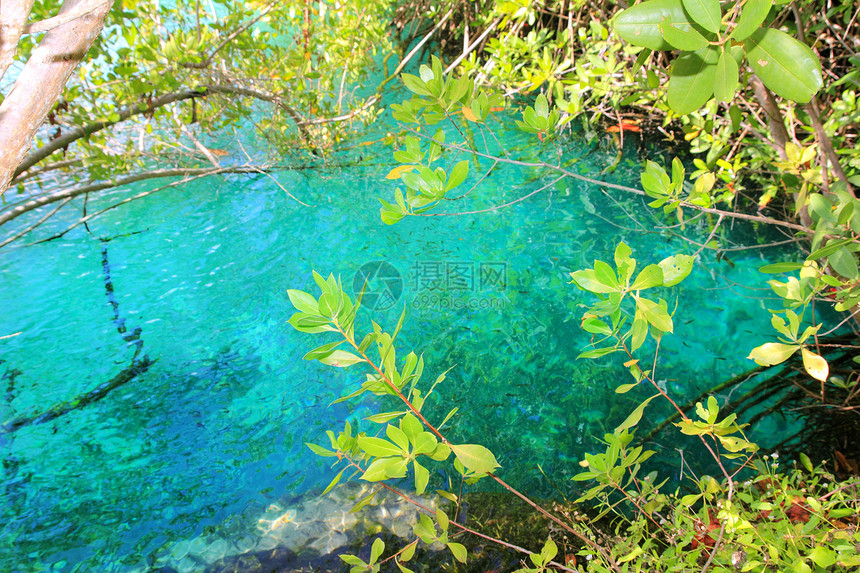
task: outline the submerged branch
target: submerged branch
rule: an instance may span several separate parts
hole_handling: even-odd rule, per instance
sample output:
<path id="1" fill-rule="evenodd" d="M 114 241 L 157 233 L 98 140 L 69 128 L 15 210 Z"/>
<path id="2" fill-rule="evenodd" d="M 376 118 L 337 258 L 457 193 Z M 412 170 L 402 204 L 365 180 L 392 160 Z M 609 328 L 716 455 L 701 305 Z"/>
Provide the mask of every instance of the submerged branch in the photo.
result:
<path id="1" fill-rule="evenodd" d="M 142 360 L 136 360 L 128 367 L 108 381 L 91 391 L 54 406 L 46 411 L 29 416 L 22 416 L 6 422 L 0 426 L 0 434 L 15 432 L 22 427 L 46 423 L 75 410 L 81 409 L 104 398 L 113 390 L 129 382 L 141 374 L 145 373 L 154 362 L 145 355 Z"/>

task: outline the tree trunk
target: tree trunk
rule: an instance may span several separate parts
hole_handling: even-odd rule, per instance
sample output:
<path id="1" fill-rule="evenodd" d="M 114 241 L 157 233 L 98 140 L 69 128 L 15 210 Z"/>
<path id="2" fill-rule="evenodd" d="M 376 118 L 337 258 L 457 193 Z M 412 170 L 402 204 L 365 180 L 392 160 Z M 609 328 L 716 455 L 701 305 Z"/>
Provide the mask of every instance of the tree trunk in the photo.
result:
<path id="1" fill-rule="evenodd" d="M 34 0 L 17 1 L 13 0 L 0 0 L 0 79 L 4 76 L 7 69 L 14 59 L 17 49 L 17 45 L 31 11 Z"/>
<path id="2" fill-rule="evenodd" d="M 74 20 L 48 31 L 29 59 L 10 92 L 0 107 L 0 194 L 7 188 L 14 172 L 31 147 L 34 136 L 47 115 L 53 107 L 73 70 L 82 59 L 103 28 L 105 18 L 112 5 L 113 0 L 107 0 L 104 4 Z M 65 0 L 60 11 L 60 15 L 67 14 L 80 7 L 87 0 Z"/>

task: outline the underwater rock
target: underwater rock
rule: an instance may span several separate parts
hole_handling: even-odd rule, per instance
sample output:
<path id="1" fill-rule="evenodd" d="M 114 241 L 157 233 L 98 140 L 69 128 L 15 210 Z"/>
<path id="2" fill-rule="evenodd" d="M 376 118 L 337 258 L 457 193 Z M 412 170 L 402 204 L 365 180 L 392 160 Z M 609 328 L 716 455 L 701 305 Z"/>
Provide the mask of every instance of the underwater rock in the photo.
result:
<path id="1" fill-rule="evenodd" d="M 293 571 L 298 564 L 298 555 L 290 550 L 282 547 L 278 547 L 270 550 L 231 556 L 218 560 L 205 570 L 206 573 L 271 573 Z"/>
<path id="2" fill-rule="evenodd" d="M 419 513 L 417 507 L 386 490 L 382 490 L 359 512 L 349 512 L 356 503 L 374 491 L 376 486 L 362 482 L 347 482 L 334 488 L 324 497 L 314 494 L 284 499 L 271 504 L 261 514 L 244 516 L 245 526 L 238 530 L 233 526 L 230 535 L 221 527 L 216 535 L 206 535 L 176 542 L 159 550 L 154 571 L 175 571 L 179 573 L 277 572 L 282 571 L 342 571 L 344 562 L 337 555 L 364 550 L 369 554 L 370 542 L 381 534 L 388 541 L 411 538 Z M 417 502 L 434 511 L 444 499 L 413 496 Z"/>

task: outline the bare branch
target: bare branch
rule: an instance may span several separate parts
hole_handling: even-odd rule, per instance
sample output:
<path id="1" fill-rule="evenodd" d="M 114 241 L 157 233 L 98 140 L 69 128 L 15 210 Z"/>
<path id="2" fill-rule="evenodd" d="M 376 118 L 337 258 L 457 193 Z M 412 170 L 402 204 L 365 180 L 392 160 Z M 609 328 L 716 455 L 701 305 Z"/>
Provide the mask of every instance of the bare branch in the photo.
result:
<path id="1" fill-rule="evenodd" d="M 146 103 L 141 103 L 122 109 L 118 112 L 116 120 L 108 120 L 96 122 L 70 130 L 61 136 L 47 143 L 27 156 L 16 169 L 14 174 L 16 178 L 31 167 L 56 151 L 65 147 L 77 140 L 116 124 L 133 116 L 150 112 L 154 109 L 176 102 L 198 97 L 204 97 L 207 92 L 199 90 L 184 90 L 184 91 L 167 94 Z"/>

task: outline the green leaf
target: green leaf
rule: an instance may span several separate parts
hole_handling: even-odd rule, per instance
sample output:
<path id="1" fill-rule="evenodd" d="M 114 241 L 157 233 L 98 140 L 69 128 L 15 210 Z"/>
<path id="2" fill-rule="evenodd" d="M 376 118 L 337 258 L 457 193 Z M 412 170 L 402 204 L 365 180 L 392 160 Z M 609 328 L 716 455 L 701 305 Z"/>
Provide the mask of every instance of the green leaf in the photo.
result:
<path id="1" fill-rule="evenodd" d="M 327 494 L 340 480 L 343 474 L 348 467 L 342 469 L 328 485 L 322 493 L 323 496 Z"/>
<path id="2" fill-rule="evenodd" d="M 826 547 L 819 545 L 812 549 L 808 556 L 817 566 L 824 568 L 830 567 L 836 563 L 836 553 L 832 550 Z"/>
<path id="3" fill-rule="evenodd" d="M 409 449 L 409 439 L 403 430 L 390 424 L 386 426 L 386 434 L 390 440 L 396 444 L 401 450 L 397 455 L 405 455 Z M 381 454 L 384 455 L 392 455 L 390 454 Z"/>
<path id="4" fill-rule="evenodd" d="M 415 442 L 416 438 L 423 432 L 423 425 L 413 414 L 407 413 L 401 422 L 400 427 L 411 442 Z"/>
<path id="5" fill-rule="evenodd" d="M 423 432 L 418 435 L 414 441 L 413 453 L 417 455 L 422 454 L 429 455 L 436 451 L 438 442 L 435 436 L 429 432 Z"/>
<path id="6" fill-rule="evenodd" d="M 617 287 L 603 282 L 598 277 L 594 270 L 588 269 L 572 272 L 571 275 L 573 281 L 580 289 L 595 293 L 610 293 L 616 291 Z"/>
<path id="7" fill-rule="evenodd" d="M 756 74 L 768 88 L 776 94 L 799 103 L 807 103 L 821 88 L 823 84 L 820 61 L 809 47 L 784 32 L 771 28 L 760 28 L 744 41 L 744 48 L 750 65 Z"/>
<path id="8" fill-rule="evenodd" d="M 810 254 L 807 258 L 808 261 L 811 261 L 826 257 L 838 251 L 843 246 L 853 242 L 853 239 L 842 239 L 840 240 L 832 240 L 824 247 L 818 249 Z"/>
<path id="9" fill-rule="evenodd" d="M 319 306 L 317 300 L 311 295 L 302 291 L 290 289 L 287 292 L 291 302 L 298 311 L 314 315 L 319 315 Z"/>
<path id="10" fill-rule="evenodd" d="M 484 446 L 467 444 L 457 445 L 451 444 L 451 448 L 457 458 L 463 465 L 467 469 L 477 474 L 490 473 L 496 468 L 500 467 L 491 451 Z"/>
<path id="11" fill-rule="evenodd" d="M 373 543 L 371 549 L 370 559 L 368 563 L 373 564 L 377 562 L 377 561 L 384 551 L 385 545 L 384 541 L 380 538 L 376 538 Z"/>
<path id="12" fill-rule="evenodd" d="M 558 553 L 557 546 L 554 541 L 550 538 L 546 542 L 541 551 L 541 555 L 544 565 L 549 563 L 555 558 Z"/>
<path id="13" fill-rule="evenodd" d="M 609 354 L 614 352 L 618 349 L 614 347 L 606 347 L 604 348 L 597 348 L 586 351 L 577 356 L 577 359 L 582 358 L 598 358 Z"/>
<path id="14" fill-rule="evenodd" d="M 663 272 L 660 266 L 652 264 L 645 267 L 639 274 L 631 286 L 631 290 L 640 290 L 660 286 L 663 284 Z"/>
<path id="15" fill-rule="evenodd" d="M 681 0 L 648 0 L 622 11 L 615 19 L 613 25 L 616 33 L 623 39 L 635 45 L 656 50 L 669 50 L 673 47 L 665 41 L 659 29 L 661 25 L 671 24 L 681 30 L 687 31 L 693 28 L 685 12 Z"/>
<path id="16" fill-rule="evenodd" d="M 447 546 L 452 553 L 456 559 L 462 563 L 465 563 L 467 559 L 467 551 L 464 545 L 457 543 L 452 542 L 447 544 Z"/>
<path id="17" fill-rule="evenodd" d="M 765 366 L 770 366 L 782 363 L 794 354 L 800 347 L 799 345 L 792 345 L 780 343 L 767 343 L 753 349 L 747 359 L 753 359 L 758 365 Z"/>
<path id="18" fill-rule="evenodd" d="M 357 363 L 364 362 L 366 361 L 364 359 L 351 353 L 340 350 L 336 350 L 326 357 L 319 359 L 321 363 L 332 366 L 345 368 Z"/>
<path id="19" fill-rule="evenodd" d="M 310 351 L 303 356 L 303 360 L 317 360 L 328 357 L 333 353 L 335 348 L 344 342 L 346 340 L 341 340 L 324 345 Z"/>
<path id="20" fill-rule="evenodd" d="M 360 449 L 369 455 L 375 457 L 402 456 L 403 453 L 402 448 L 386 440 L 381 438 L 363 436 L 358 439 L 358 445 Z"/>
<path id="21" fill-rule="evenodd" d="M 689 51 L 694 51 L 705 47 L 709 45 L 708 40 L 696 30 L 691 28 L 687 31 L 668 22 L 661 23 L 660 30 L 664 39 L 673 47 L 680 50 Z"/>
<path id="22" fill-rule="evenodd" d="M 416 540 L 407 545 L 401 552 L 400 555 L 400 560 L 404 562 L 411 560 L 414 555 L 417 545 L 418 541 Z"/>
<path id="23" fill-rule="evenodd" d="M 844 247 L 831 254 L 827 258 L 828 264 L 840 275 L 849 279 L 856 279 L 858 276 L 858 267 L 857 260 L 854 254 Z"/>
<path id="24" fill-rule="evenodd" d="M 608 336 L 612 334 L 612 329 L 603 321 L 592 316 L 583 319 L 581 326 L 582 329 L 592 334 L 599 334 Z"/>
<path id="25" fill-rule="evenodd" d="M 689 275 L 692 270 L 695 257 L 683 254 L 678 254 L 664 259 L 658 264 L 662 271 L 663 275 L 663 286 L 669 287 L 677 285 L 681 282 Z"/>
<path id="26" fill-rule="evenodd" d="M 618 386 L 615 390 L 616 393 L 621 394 L 626 393 L 632 389 L 638 386 L 638 383 L 632 383 L 628 384 L 625 384 Z"/>
<path id="27" fill-rule="evenodd" d="M 338 556 L 346 563 L 351 565 L 360 566 L 364 566 L 367 564 L 363 561 L 359 557 L 347 554 L 342 554 Z"/>
<path id="28" fill-rule="evenodd" d="M 436 448 L 436 450 L 429 456 L 435 461 L 442 461 L 446 460 L 449 456 L 451 452 L 450 447 L 443 443 L 439 443 Z"/>
<path id="29" fill-rule="evenodd" d="M 436 512 L 437 522 L 440 528 L 443 532 L 447 531 L 449 527 L 450 520 L 448 516 L 441 508 L 437 508 Z"/>
<path id="30" fill-rule="evenodd" d="M 458 186 L 464 182 L 468 175 L 469 162 L 466 159 L 457 163 L 452 169 L 447 182 L 445 189 L 446 192 Z"/>
<path id="31" fill-rule="evenodd" d="M 365 419 L 372 422 L 381 424 L 386 423 L 401 416 L 406 412 L 401 411 L 399 412 L 389 412 L 381 413 L 369 416 Z"/>
<path id="32" fill-rule="evenodd" d="M 803 265 L 802 263 L 788 262 L 781 262 L 763 266 L 759 268 L 759 272 L 769 274 L 775 274 L 794 271 L 800 269 Z"/>
<path id="33" fill-rule="evenodd" d="M 337 455 L 336 452 L 323 448 L 321 446 L 311 443 L 306 443 L 306 446 L 310 449 L 316 454 L 323 457 L 333 457 Z"/>
<path id="34" fill-rule="evenodd" d="M 634 410 L 619 426 L 615 428 L 614 433 L 615 435 L 619 435 L 624 431 L 636 425 L 641 420 L 644 410 L 648 403 L 660 394 L 657 394 L 648 398 L 638 405 Z"/>
<path id="35" fill-rule="evenodd" d="M 637 307 L 634 314 L 634 320 L 630 331 L 631 335 L 631 352 L 634 352 L 639 349 L 644 342 L 648 332 L 648 322 L 642 310 Z"/>
<path id="36" fill-rule="evenodd" d="M 595 278 L 602 284 L 612 287 L 613 290 L 617 290 L 618 286 L 618 281 L 615 272 L 610 265 L 597 259 L 594 263 Z"/>
<path id="37" fill-rule="evenodd" d="M 370 464 L 361 477 L 361 479 L 372 482 L 382 481 L 389 478 L 400 478 L 405 477 L 407 464 L 402 458 L 396 457 L 389 457 L 385 458 L 380 458 L 376 459 Z"/>
<path id="38" fill-rule="evenodd" d="M 732 127 L 732 133 L 735 133 L 739 130 L 743 117 L 742 113 L 737 105 L 732 105 L 729 109 L 729 116 L 731 121 Z"/>
<path id="39" fill-rule="evenodd" d="M 537 96 L 534 109 L 537 116 L 544 118 L 548 117 L 549 110 L 548 109 L 548 102 L 546 96 L 542 93 Z"/>
<path id="40" fill-rule="evenodd" d="M 414 473 L 416 492 L 420 495 L 424 493 L 429 481 L 429 471 L 416 461 L 417 462 L 413 462 Z"/>
<path id="41" fill-rule="evenodd" d="M 671 181 L 665 170 L 658 164 L 650 160 L 646 160 L 645 169 L 640 176 L 640 180 L 643 188 L 650 197 L 659 197 L 667 195 Z"/>
<path id="42" fill-rule="evenodd" d="M 716 66 L 719 56 L 719 50 L 712 46 L 690 53 L 686 53 L 677 59 L 673 64 L 667 92 L 669 106 L 680 115 L 688 114 L 698 109 L 708 101 L 713 93 Z"/>
<path id="43" fill-rule="evenodd" d="M 733 99 L 734 94 L 738 86 L 738 79 L 739 69 L 736 61 L 729 51 L 723 50 L 719 57 L 715 74 L 714 93 L 716 100 L 722 102 L 727 102 Z"/>
<path id="44" fill-rule="evenodd" d="M 429 96 L 431 95 L 425 84 L 424 80 L 412 74 L 404 73 L 400 75 L 405 87 L 417 95 L 422 96 Z"/>
<path id="45" fill-rule="evenodd" d="M 720 32 L 721 18 L 721 12 L 719 0 L 683 0 L 683 6 L 689 14 L 692 19 L 707 30 L 716 34 Z"/>
<path id="46" fill-rule="evenodd" d="M 747 0 L 742 9 L 741 15 L 735 28 L 730 36 L 730 38 L 736 41 L 743 41 L 759 28 L 764 21 L 771 9 L 772 0 Z"/>
<path id="47" fill-rule="evenodd" d="M 661 305 L 648 299 L 640 298 L 636 300 L 637 310 L 641 308 L 645 319 L 654 327 L 664 332 L 673 332 L 673 322 L 666 309 Z"/>

